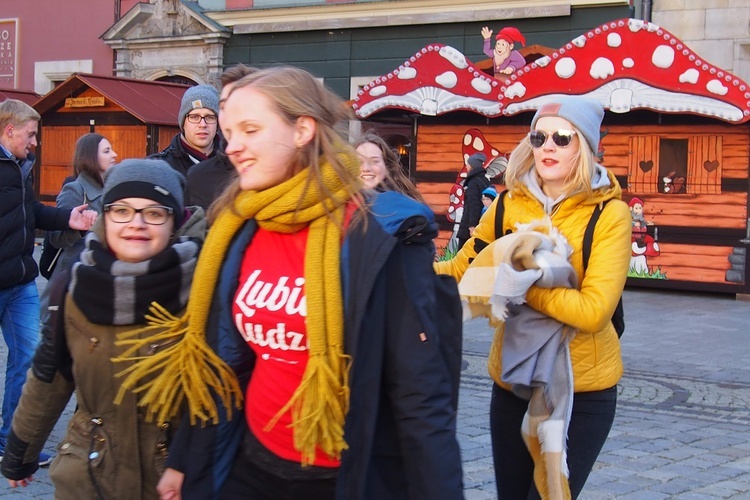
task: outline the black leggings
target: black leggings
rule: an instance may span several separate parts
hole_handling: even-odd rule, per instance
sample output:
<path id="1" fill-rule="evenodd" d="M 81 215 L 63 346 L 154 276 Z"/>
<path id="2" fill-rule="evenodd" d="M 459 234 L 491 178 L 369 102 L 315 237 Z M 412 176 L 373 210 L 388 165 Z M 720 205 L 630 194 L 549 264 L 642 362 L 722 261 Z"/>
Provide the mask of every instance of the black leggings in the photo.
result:
<path id="1" fill-rule="evenodd" d="M 494 383 L 492 393 L 490 413 L 490 420 L 494 465 L 499 500 L 535 500 L 540 498 L 533 481 L 534 464 L 521 435 L 521 424 L 529 403 Z M 575 393 L 571 420 L 568 431 L 567 450 L 567 461 L 570 473 L 569 482 L 572 499 L 577 498 L 584 486 L 611 428 L 616 411 L 617 390 L 616 386 L 605 390 L 581 393 Z"/>

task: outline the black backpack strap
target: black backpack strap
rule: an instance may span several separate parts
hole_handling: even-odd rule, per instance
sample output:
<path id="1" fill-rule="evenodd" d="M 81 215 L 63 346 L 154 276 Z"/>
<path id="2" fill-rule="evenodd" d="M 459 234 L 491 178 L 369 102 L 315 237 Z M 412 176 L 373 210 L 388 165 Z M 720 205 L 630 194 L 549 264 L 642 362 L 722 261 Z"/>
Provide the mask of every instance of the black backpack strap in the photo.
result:
<path id="1" fill-rule="evenodd" d="M 593 241 L 593 235 L 596 224 L 605 206 L 610 200 L 605 201 L 596 205 L 587 226 L 584 236 L 582 253 L 584 273 L 586 271 L 588 264 Z M 612 321 L 619 339 L 624 331 L 625 326 L 624 321 L 624 310 L 621 296 L 612 317 Z"/>
<path id="2" fill-rule="evenodd" d="M 596 205 L 587 225 L 584 235 L 582 252 L 584 273 L 587 268 L 590 256 L 593 240 L 593 236 L 596 224 L 602 212 L 604 207 L 611 200 L 607 200 Z"/>
<path id="3" fill-rule="evenodd" d="M 503 228 L 504 210 L 504 198 L 507 193 L 507 190 L 503 190 L 498 194 L 498 198 L 496 210 L 495 221 L 495 240 L 505 235 Z"/>

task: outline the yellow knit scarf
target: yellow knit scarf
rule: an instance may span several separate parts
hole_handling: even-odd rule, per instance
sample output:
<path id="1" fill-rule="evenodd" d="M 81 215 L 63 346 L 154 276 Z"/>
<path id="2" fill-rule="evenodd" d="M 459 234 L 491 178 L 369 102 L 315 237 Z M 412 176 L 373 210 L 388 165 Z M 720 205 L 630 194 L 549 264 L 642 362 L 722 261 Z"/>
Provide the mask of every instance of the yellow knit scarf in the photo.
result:
<path id="1" fill-rule="evenodd" d="M 211 227 L 199 258 L 186 314 L 181 318 L 175 318 L 154 303 L 149 321 L 153 334 L 144 339 L 132 339 L 144 330 L 129 332 L 117 342 L 131 347 L 115 361 L 129 359 L 138 361 L 117 375 L 126 376 L 115 402 L 121 401 L 126 389 L 142 394 L 138 404 L 147 408 L 148 418 L 165 421 L 176 415 L 185 399 L 193 422 L 218 421 L 218 412 L 210 392 L 217 393 L 230 416 L 233 406 L 241 408 L 241 391 L 234 373 L 206 344 L 204 334 L 210 306 L 222 263 L 232 238 L 248 219 L 254 219 L 267 230 L 289 233 L 310 226 L 304 266 L 307 309 L 306 325 L 309 348 L 309 360 L 299 386 L 289 401 L 266 427 L 271 428 L 282 414 L 291 410 L 294 444 L 301 454 L 304 466 L 313 463 L 317 447 L 330 456 L 338 459 L 347 445 L 344 439 L 344 419 L 348 411 L 349 397 L 348 373 L 350 362 L 344 351 L 343 304 L 340 276 L 340 251 L 345 204 L 350 200 L 349 190 L 358 189 L 359 185 L 347 186 L 328 163 L 322 163 L 321 170 L 323 183 L 332 195 L 326 196 L 314 182 L 308 184 L 310 167 L 284 183 L 260 192 L 247 191 L 240 194 L 235 201 L 236 213 L 226 208 Z M 356 156 L 343 152 L 339 158 L 355 179 L 360 168 Z M 156 343 L 165 344 L 174 343 L 149 357 L 136 357 L 140 348 Z"/>

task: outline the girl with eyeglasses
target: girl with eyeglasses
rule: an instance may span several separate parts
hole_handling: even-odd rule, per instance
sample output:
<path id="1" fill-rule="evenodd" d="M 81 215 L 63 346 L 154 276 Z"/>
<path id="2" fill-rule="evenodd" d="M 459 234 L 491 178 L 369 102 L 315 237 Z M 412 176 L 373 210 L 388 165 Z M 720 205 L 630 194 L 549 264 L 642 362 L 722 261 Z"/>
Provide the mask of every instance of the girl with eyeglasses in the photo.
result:
<path id="1" fill-rule="evenodd" d="M 12 488 L 32 482 L 40 449 L 75 391 L 77 405 L 50 469 L 56 499 L 158 499 L 157 482 L 163 472 L 176 419 L 147 421 L 138 403 L 139 395 L 121 390 L 123 372 L 133 368 L 133 361 L 112 362 L 118 356 L 152 357 L 171 344 L 172 340 L 156 339 L 133 351 L 132 343 L 166 328 L 148 328 L 149 314 L 178 315 L 185 309 L 199 252 L 207 227 L 202 208 L 184 208 L 184 177 L 163 161 L 132 159 L 113 166 L 106 172 L 102 194 L 103 212 L 85 238 L 85 247 L 71 271 L 63 270 L 49 282 L 51 316 L 43 328 L 42 341 L 37 350 L 13 421 L 1 467 Z"/>
<path id="2" fill-rule="evenodd" d="M 543 288 L 532 285 L 525 297 L 529 308 L 572 328 L 575 333 L 569 345 L 573 380 L 573 403 L 567 438 L 568 488 L 573 499 L 579 495 L 610 430 L 615 415 L 617 388 L 623 369 L 618 336 L 610 320 L 621 296 L 629 266 L 631 221 L 628 205 L 621 201 L 621 189 L 615 176 L 596 161 L 604 112 L 599 103 L 580 97 L 563 97 L 542 105 L 533 118 L 530 132 L 512 152 L 505 175 L 507 195 L 497 198 L 475 229 L 473 236 L 451 261 L 435 263 L 436 270 L 460 279 L 478 253 L 475 243 L 495 241 L 495 220 L 498 200 L 504 201 L 504 229 L 539 221 L 549 221 L 565 238 L 573 250 L 569 260 L 578 277 L 578 288 Z M 538 489 L 545 490 L 544 482 L 535 484 L 535 465 L 520 432 L 530 402 L 511 393 L 511 386 L 502 381 L 505 323 L 497 328 L 488 363 L 489 371 L 494 380 L 490 413 L 494 463 L 499 499 L 540 498 Z M 605 204 L 595 228 L 588 266 L 584 269 L 582 254 L 584 233 L 596 205 Z"/>

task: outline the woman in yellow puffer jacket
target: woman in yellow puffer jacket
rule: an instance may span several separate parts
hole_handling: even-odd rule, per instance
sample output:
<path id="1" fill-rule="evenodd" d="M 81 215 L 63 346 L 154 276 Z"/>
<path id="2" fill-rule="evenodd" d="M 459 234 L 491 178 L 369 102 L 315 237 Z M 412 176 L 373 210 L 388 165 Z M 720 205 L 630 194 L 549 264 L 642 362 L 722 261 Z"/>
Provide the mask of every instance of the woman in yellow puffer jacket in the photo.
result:
<path id="1" fill-rule="evenodd" d="M 615 414 L 617 391 L 616 387 L 623 370 L 618 337 L 611 320 L 624 286 L 630 258 L 631 219 L 627 205 L 620 200 L 621 189 L 615 177 L 595 161 L 594 152 L 598 150 L 603 109 L 597 102 L 579 97 L 565 97 L 542 105 L 533 118 L 530 132 L 512 153 L 505 176 L 508 195 L 496 199 L 475 229 L 473 236 L 452 260 L 435 264 L 436 271 L 460 279 L 477 253 L 475 246 L 478 240 L 488 243 L 495 240 L 495 220 L 498 200 L 504 203 L 503 229 L 516 228 L 516 224 L 550 219 L 574 250 L 569 259 L 578 276 L 579 288 L 539 288 L 533 285 L 525 297 L 531 308 L 572 328 L 575 332 L 570 347 L 574 386 L 573 408 L 569 424 L 567 446 L 568 483 L 571 497 L 576 498 L 581 491 L 610 430 Z M 502 323 L 497 329 L 490 353 L 488 367 L 494 381 L 490 419 L 498 494 L 500 499 L 540 498 L 534 482 L 534 462 L 522 438 L 520 428 L 529 403 L 513 394 L 509 385 L 501 381 L 501 363 L 504 329 Z M 584 273 L 582 250 L 584 233 L 596 206 L 608 201 L 595 227 L 588 265 Z"/>

